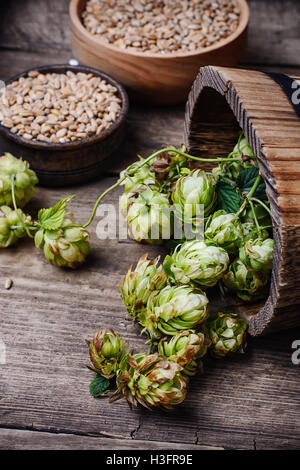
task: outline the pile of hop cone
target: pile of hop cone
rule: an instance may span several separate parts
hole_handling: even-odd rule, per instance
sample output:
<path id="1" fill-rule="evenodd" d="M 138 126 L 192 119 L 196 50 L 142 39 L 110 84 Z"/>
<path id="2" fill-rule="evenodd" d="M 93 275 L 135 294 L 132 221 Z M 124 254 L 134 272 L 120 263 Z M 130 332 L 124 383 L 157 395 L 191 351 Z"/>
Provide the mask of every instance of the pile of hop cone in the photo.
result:
<path id="1" fill-rule="evenodd" d="M 219 163 L 211 172 L 189 168 L 189 160 L 202 160 L 185 153 L 185 149 L 167 148 L 135 163 L 121 173 L 119 183 L 125 187 L 120 203 L 132 237 L 138 242 L 153 244 L 166 244 L 171 250 L 160 265 L 159 258 L 150 261 L 147 254 L 141 257 L 134 269 L 130 266 L 121 286 L 121 296 L 130 318 L 138 324 L 143 334 L 147 335 L 148 353 L 133 354 L 118 334 L 111 330 L 99 330 L 89 344 L 92 369 L 98 374 L 90 386 L 92 395 L 99 396 L 107 393 L 113 381 L 117 390 L 111 397 L 111 401 L 125 396 L 130 405 L 140 404 L 148 408 L 171 409 L 185 399 L 189 380 L 202 366 L 202 360 L 207 353 L 216 358 L 226 358 L 243 351 L 246 345 L 247 323 L 234 311 L 209 311 L 209 298 L 216 293 L 212 289 L 219 285 L 222 293 L 235 296 L 239 301 L 254 301 L 266 295 L 271 275 L 274 243 L 272 237 L 272 224 L 265 186 L 259 172 L 257 160 L 246 138 L 241 135 L 237 144 L 226 158 L 208 160 Z M 172 229 L 175 220 L 181 229 L 181 239 L 177 239 Z M 188 224 L 194 237 L 187 239 L 183 229 Z M 104 387 L 101 378 L 107 380 Z M 106 368 L 109 363 L 109 374 Z"/>
<path id="2" fill-rule="evenodd" d="M 33 220 L 31 216 L 24 213 L 22 209 L 28 204 L 34 194 L 38 179 L 34 171 L 29 168 L 28 162 L 19 159 L 8 153 L 0 157 L 0 248 L 7 248 L 14 244 L 24 237 L 34 238 L 35 245 L 42 250 L 47 260 L 55 266 L 66 267 L 74 269 L 83 263 L 90 250 L 89 233 L 83 226 L 73 221 L 72 216 L 66 216 L 67 203 L 73 196 L 68 197 L 60 201 L 54 206 L 47 209 L 40 209 L 37 220 Z"/>

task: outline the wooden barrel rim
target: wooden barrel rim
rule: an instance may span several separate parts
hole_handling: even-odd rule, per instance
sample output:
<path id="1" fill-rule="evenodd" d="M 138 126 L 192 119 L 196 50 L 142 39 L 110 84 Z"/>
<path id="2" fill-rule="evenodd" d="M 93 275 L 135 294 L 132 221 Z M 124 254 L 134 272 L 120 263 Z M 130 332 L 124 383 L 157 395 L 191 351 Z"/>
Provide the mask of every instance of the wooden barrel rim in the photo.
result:
<path id="1" fill-rule="evenodd" d="M 300 280 L 299 269 L 295 267 L 294 279 L 292 272 L 287 273 L 287 269 L 293 270 L 287 266 L 288 261 L 292 259 L 289 244 L 291 237 L 296 241 L 300 233 L 300 214 L 295 212 L 293 224 L 287 214 L 282 210 L 280 198 L 276 182 L 268 157 L 273 151 L 276 156 L 277 147 L 281 147 L 280 143 L 272 149 L 272 145 L 265 138 L 267 125 L 271 127 L 276 118 L 272 116 L 272 109 L 270 109 L 269 123 L 264 126 L 259 119 L 255 117 L 255 107 L 259 116 L 259 100 L 263 99 L 263 91 L 256 94 L 254 89 L 247 99 L 247 86 L 253 89 L 253 81 L 261 81 L 266 84 L 265 94 L 272 93 L 275 108 L 277 95 L 282 110 L 284 104 L 285 109 L 281 128 L 287 127 L 286 122 L 290 122 L 299 132 L 299 138 L 292 139 L 288 147 L 293 149 L 296 154 L 295 161 L 300 162 L 300 124 L 293 107 L 278 84 L 265 74 L 259 72 L 210 66 L 201 68 L 190 92 L 186 107 L 184 142 L 190 153 L 201 155 L 202 144 L 208 152 L 209 144 L 205 133 L 210 124 L 212 128 L 212 133 L 217 140 L 216 134 L 222 129 L 211 123 L 205 124 L 204 112 L 213 113 L 214 102 L 209 103 L 209 99 L 215 94 L 216 101 L 226 100 L 227 113 L 222 107 L 222 116 L 231 115 L 228 120 L 234 128 L 232 121 L 232 116 L 242 129 L 258 159 L 259 167 L 266 184 L 268 197 L 270 201 L 274 236 L 274 264 L 269 295 L 265 303 L 255 309 L 249 308 L 249 315 L 246 307 L 242 311 L 249 325 L 249 330 L 252 335 L 257 335 L 267 331 L 300 324 L 300 292 L 294 281 Z M 231 144 L 227 147 L 228 153 L 237 135 L 237 128 L 231 133 Z M 300 208 L 300 192 L 296 191 L 294 198 Z M 297 257 L 299 251 L 298 246 L 293 255 Z M 270 106 L 268 97 L 266 101 L 266 106 Z M 284 133 L 283 141 L 288 134 Z M 205 101 L 206 94 L 210 98 Z M 204 168 L 209 168 L 206 163 Z M 247 82 L 247 73 L 249 77 Z"/>

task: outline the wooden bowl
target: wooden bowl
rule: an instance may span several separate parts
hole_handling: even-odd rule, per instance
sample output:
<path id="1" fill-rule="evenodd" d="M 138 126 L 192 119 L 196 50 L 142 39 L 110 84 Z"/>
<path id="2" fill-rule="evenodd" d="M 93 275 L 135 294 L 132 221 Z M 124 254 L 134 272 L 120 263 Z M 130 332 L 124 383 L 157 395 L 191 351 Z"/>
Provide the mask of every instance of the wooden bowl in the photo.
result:
<path id="1" fill-rule="evenodd" d="M 36 141 L 29 141 L 13 133 L 7 128 L 0 124 L 0 153 L 9 152 L 28 161 L 32 169 L 37 173 L 41 185 L 48 186 L 65 186 L 87 182 L 101 173 L 104 159 L 117 149 L 123 140 L 125 119 L 128 111 L 128 97 L 123 87 L 115 80 L 107 74 L 89 67 L 62 65 L 51 65 L 33 69 L 43 73 L 64 73 L 68 71 L 90 73 L 104 80 L 117 88 L 117 93 L 122 102 L 121 114 L 112 125 L 100 134 L 70 143 L 63 143 L 53 144 Z M 7 84 L 27 76 L 30 69 L 6 81 Z"/>
<path id="2" fill-rule="evenodd" d="M 238 28 L 232 35 L 212 46 L 190 53 L 177 53 L 163 54 L 144 52 L 129 52 L 108 44 L 90 33 L 82 24 L 81 15 L 87 0 L 71 0 L 70 6 L 71 35 L 73 51 L 80 63 L 100 68 L 113 76 L 127 87 L 130 95 L 136 100 L 152 104 L 169 104 L 182 102 L 186 100 L 189 90 L 201 66 L 213 64 L 227 66 L 234 66 L 238 64 L 245 50 L 247 28 L 249 17 L 249 9 L 246 0 L 235 0 L 241 11 L 240 22 Z"/>
<path id="3" fill-rule="evenodd" d="M 265 302 L 239 306 L 240 312 L 248 322 L 250 334 L 255 335 L 300 325 L 300 243 L 300 121 L 292 104 L 283 90 L 270 76 L 261 72 L 217 67 L 204 67 L 200 71 L 190 93 L 186 108 L 184 142 L 191 153 L 203 157 L 224 156 L 230 152 L 237 140 L 239 129 L 242 129 L 258 159 L 260 171 L 265 181 L 267 193 L 270 203 L 274 240 L 274 251 L 272 277 L 269 295 Z M 210 169 L 212 164 L 201 164 L 202 168 Z"/>

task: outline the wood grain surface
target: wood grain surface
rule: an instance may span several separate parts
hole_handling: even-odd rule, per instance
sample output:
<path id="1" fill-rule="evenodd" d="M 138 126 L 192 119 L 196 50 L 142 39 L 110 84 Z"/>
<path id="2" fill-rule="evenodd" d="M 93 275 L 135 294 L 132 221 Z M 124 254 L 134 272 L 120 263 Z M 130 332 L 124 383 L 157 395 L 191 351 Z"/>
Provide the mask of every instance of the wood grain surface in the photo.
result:
<path id="1" fill-rule="evenodd" d="M 142 409 L 130 410 L 124 400 L 109 406 L 107 399 L 94 399 L 89 396 L 88 385 L 94 374 L 85 367 L 88 356 L 85 342 L 99 326 L 115 327 L 139 352 L 145 348 L 136 328 L 127 317 L 117 288 L 128 266 L 147 250 L 151 256 L 164 251 L 160 248 L 144 247 L 131 242 L 101 241 L 96 236 L 97 217 L 91 228 L 93 255 L 83 269 L 73 272 L 58 269 L 48 264 L 30 240 L 0 253 L 0 340 L 6 344 L 6 365 L 0 364 L 0 449 L 62 448 L 81 449 L 194 449 L 213 448 L 236 449 L 300 449 L 299 365 L 292 365 L 292 342 L 300 339 L 300 328 L 249 340 L 247 353 L 228 361 L 206 360 L 204 374 L 193 378 L 187 401 L 173 413 L 151 412 Z M 0 54 L 0 80 L 32 66 L 66 61 L 71 57 L 68 31 L 67 0 L 15 0 L 1 3 Z M 78 195 L 70 206 L 77 220 L 85 223 L 93 203 L 102 190 L 114 182 L 119 171 L 135 160 L 137 152 L 145 156 L 166 142 L 176 146 L 182 142 L 184 107 L 154 108 L 132 107 L 129 114 L 126 143 L 103 168 L 104 178 L 89 184 L 65 190 L 39 188 L 31 206 L 32 213 L 73 192 Z M 299 1 L 276 1 L 258 0 L 249 2 L 252 12 L 252 34 L 246 60 L 256 64 L 269 64 L 270 69 L 288 71 L 300 69 L 300 51 L 298 19 Z M 107 196 L 106 202 L 117 204 L 119 192 Z M 9 291 L 3 288 L 7 277 L 15 282 Z M 293 55 L 289 49 L 289 43 L 293 48 Z"/>

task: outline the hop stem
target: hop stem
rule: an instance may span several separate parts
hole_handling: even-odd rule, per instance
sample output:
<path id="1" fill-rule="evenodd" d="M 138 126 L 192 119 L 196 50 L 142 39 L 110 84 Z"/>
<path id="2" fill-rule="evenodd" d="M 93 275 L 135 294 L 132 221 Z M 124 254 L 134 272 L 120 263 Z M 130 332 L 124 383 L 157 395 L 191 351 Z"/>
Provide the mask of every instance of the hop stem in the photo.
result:
<path id="1" fill-rule="evenodd" d="M 253 216 L 258 232 L 259 236 L 261 237 L 262 234 L 260 225 L 259 224 L 255 211 L 253 203 L 251 199 L 249 199 L 249 202 Z"/>
<path id="2" fill-rule="evenodd" d="M 257 188 L 260 183 L 261 179 L 261 175 L 259 174 L 256 179 L 251 189 L 245 199 L 245 200 L 241 206 L 236 214 L 236 218 L 238 218 L 243 212 L 250 200 L 254 194 Z"/>
<path id="3" fill-rule="evenodd" d="M 265 206 L 267 205 L 265 204 L 260 200 L 254 197 L 252 197 L 252 201 L 259 203 L 271 216 L 271 211 L 269 207 Z"/>
<path id="4" fill-rule="evenodd" d="M 11 176 L 11 189 L 13 206 L 16 213 L 18 217 L 22 227 L 23 227 L 27 234 L 29 238 L 34 238 L 30 232 L 30 227 L 26 224 L 24 222 L 20 216 L 18 210 L 17 203 L 16 205 L 15 193 L 14 184 L 16 176 L 17 175 L 13 174 Z"/>
<path id="5" fill-rule="evenodd" d="M 206 162 L 215 162 L 219 163 L 221 162 L 238 161 L 241 159 L 237 158 L 205 158 L 195 157 L 172 147 L 161 149 L 153 153 L 149 157 L 142 161 L 138 164 L 137 166 L 135 162 L 133 165 L 129 166 L 123 177 L 120 179 L 113 185 L 107 189 L 100 195 L 95 204 L 90 218 L 87 223 L 83 225 L 84 228 L 88 227 L 92 222 L 95 216 L 98 207 L 104 197 L 110 192 L 120 186 L 125 179 L 129 177 L 142 167 L 158 156 L 163 153 L 172 152 L 187 158 L 195 161 Z"/>

